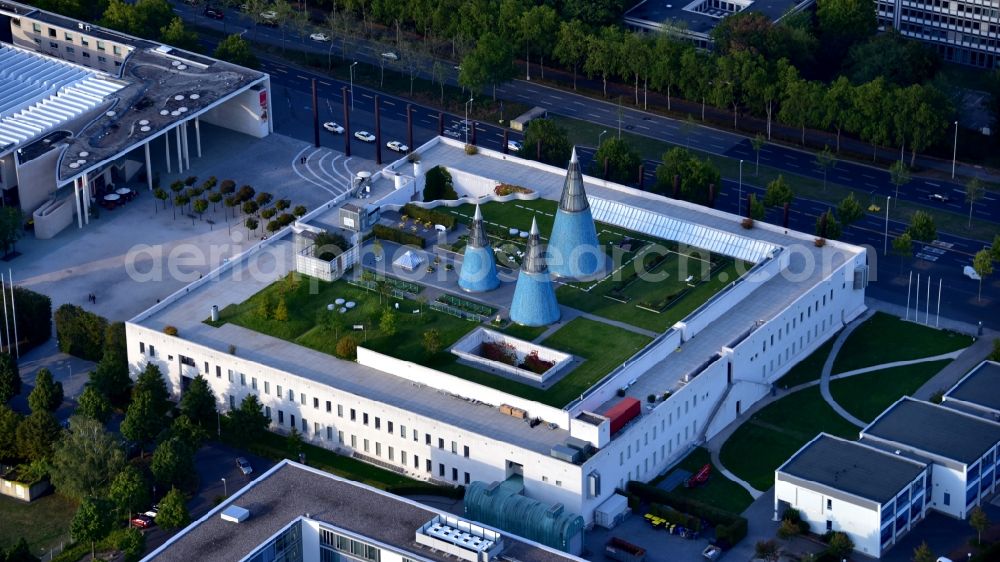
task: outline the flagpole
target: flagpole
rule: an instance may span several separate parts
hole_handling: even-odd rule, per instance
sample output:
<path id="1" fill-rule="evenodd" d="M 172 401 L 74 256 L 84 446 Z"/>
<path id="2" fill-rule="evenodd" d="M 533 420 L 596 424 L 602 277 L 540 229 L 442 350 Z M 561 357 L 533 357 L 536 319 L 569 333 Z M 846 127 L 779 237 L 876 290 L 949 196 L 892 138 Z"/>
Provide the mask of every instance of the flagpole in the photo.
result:
<path id="1" fill-rule="evenodd" d="M 1 271 L 0 273 L 0 296 L 3 300 L 3 305 L 5 320 L 5 334 L 4 332 L 5 340 L 5 346 L 8 354 L 10 351 L 10 335 L 9 320 L 6 297 L 4 278 Z"/>
<path id="2" fill-rule="evenodd" d="M 8 276 L 10 282 L 11 300 L 11 313 L 13 322 L 15 354 L 18 359 L 19 357 L 19 350 L 18 335 L 16 323 L 16 312 L 15 299 L 14 286 L 12 274 L 12 271 L 9 267 Z"/>

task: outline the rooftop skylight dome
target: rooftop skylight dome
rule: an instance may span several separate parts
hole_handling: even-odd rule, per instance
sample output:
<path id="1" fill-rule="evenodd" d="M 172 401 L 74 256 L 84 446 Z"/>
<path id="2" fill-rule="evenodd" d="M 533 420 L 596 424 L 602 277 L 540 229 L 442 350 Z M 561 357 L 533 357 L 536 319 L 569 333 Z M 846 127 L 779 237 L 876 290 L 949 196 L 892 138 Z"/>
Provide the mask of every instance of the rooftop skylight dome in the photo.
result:
<path id="1" fill-rule="evenodd" d="M 464 291 L 475 293 L 489 291 L 495 289 L 501 284 L 497 272 L 494 253 L 484 229 L 482 214 L 478 204 L 470 228 L 469 238 L 465 249 L 458 284 Z"/>
<path id="2" fill-rule="evenodd" d="M 545 251 L 541 244 L 537 222 L 533 219 L 527 246 L 515 289 L 510 311 L 510 319 L 516 323 L 527 326 L 542 326 L 552 324 L 560 318 L 560 312 L 545 258 Z"/>
<path id="3" fill-rule="evenodd" d="M 594 279 L 602 277 L 607 266 L 607 259 L 598 242 L 595 224 L 585 190 L 575 147 L 568 167 L 565 181 L 547 250 L 547 262 L 553 274 L 559 277 L 581 280 Z"/>

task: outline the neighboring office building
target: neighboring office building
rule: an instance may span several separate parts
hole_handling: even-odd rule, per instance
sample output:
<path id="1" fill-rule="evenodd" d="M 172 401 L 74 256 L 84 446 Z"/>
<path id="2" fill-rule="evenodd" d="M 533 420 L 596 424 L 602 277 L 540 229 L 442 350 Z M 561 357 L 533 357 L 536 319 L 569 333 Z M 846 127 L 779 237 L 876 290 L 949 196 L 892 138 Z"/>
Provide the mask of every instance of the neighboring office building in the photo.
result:
<path id="1" fill-rule="evenodd" d="M 264 137 L 272 131 L 268 75 L 214 59 L 134 37 L 13 2 L 0 0 L 0 187 L 5 205 L 19 205 L 26 214 L 33 215 L 37 237 L 50 238 L 71 223 L 75 214 L 79 228 L 89 221 L 89 207 L 110 184 L 121 185 L 143 175 L 146 188 L 152 189 L 151 149 L 163 151 L 167 173 L 189 169 L 192 154 L 199 158 L 202 151 L 200 123 L 204 121 L 256 137 Z"/>
<path id="2" fill-rule="evenodd" d="M 858 552 L 878 558 L 925 516 L 931 483 L 926 463 L 884 451 L 860 442 L 852 441 L 821 433 L 775 471 L 775 517 L 779 519 L 787 508 L 794 507 L 809 524 L 811 533 L 822 534 L 829 531 L 844 532 L 851 538 Z"/>
<path id="3" fill-rule="evenodd" d="M 895 28 L 902 36 L 926 42 L 935 48 L 945 60 L 978 67 L 993 68 L 1000 67 L 1000 0 L 875 0 L 880 29 Z"/>
<path id="4" fill-rule="evenodd" d="M 134 372 L 149 362 L 161 367 L 172 396 L 179 397 L 193 376 L 204 375 L 224 412 L 252 393 L 260 399 L 275 431 L 299 430 L 307 441 L 415 478 L 454 485 L 523 479 L 524 495 L 579 515 L 590 525 L 596 510 L 630 480 L 649 481 L 687 454 L 689 449 L 720 431 L 771 390 L 769 385 L 863 311 L 867 269 L 865 249 L 833 240 L 818 248 L 812 236 L 761 223 L 750 232 L 741 227 L 738 216 L 583 176 L 594 220 L 652 236 L 711 250 L 756 264 L 753 269 L 585 392 L 583 396 L 559 408 L 359 347 L 357 361 L 348 361 L 229 323 L 217 328 L 203 322 L 211 309 L 243 301 L 295 267 L 290 232 L 280 232 L 126 323 L 129 361 Z M 400 170 L 448 167 L 461 194 L 479 198 L 491 195 L 497 183 L 525 184 L 546 199 L 558 201 L 567 171 L 485 149 L 469 159 L 461 142 L 438 137 L 418 149 L 419 167 L 401 159 L 373 177 L 373 205 L 383 207 L 410 202 L 423 182 L 422 172 L 407 177 L 400 187 L 393 182 Z M 327 205 L 304 217 L 303 223 L 340 224 L 341 209 Z M 643 402 L 630 419 L 608 417 L 624 399 Z M 579 442 L 591 447 L 586 455 L 564 454 Z M 523 420 L 503 411 L 504 404 L 524 413 Z M 261 279 L 245 274 L 258 268 L 271 273 Z M 162 331 L 167 324 L 178 328 L 179 336 L 168 336 Z M 665 395 L 670 397 L 646 405 L 648 394 Z M 546 423 L 528 424 L 535 417 Z"/>
<path id="5" fill-rule="evenodd" d="M 581 562 L 581 559 L 392 494 L 284 459 L 143 558 L 144 562 L 194 561 L 305 562 L 362 561 L 369 562 L 488 562 L 506 560 L 529 562 Z"/>
<path id="6" fill-rule="evenodd" d="M 984 361 L 966 375 L 943 396 L 943 404 L 950 407 L 995 421 L 1000 420 L 1000 363 L 992 361 Z"/>

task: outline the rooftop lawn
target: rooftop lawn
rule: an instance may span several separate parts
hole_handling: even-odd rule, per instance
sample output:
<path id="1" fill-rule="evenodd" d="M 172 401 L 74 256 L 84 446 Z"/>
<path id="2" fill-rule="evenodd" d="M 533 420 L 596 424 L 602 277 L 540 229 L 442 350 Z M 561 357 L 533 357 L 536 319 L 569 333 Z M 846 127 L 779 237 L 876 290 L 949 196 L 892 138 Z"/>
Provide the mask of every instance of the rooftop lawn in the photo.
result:
<path id="1" fill-rule="evenodd" d="M 411 312 L 421 308 L 419 303 L 408 299 L 382 298 L 377 294 L 339 280 L 331 283 L 305 278 L 295 284 L 288 277 L 262 290 L 242 303 L 228 306 L 220 311 L 220 324 L 228 322 L 330 354 L 335 355 L 337 339 L 349 333 L 355 336 L 364 347 L 402 359 L 422 363 L 426 355 L 422 345 L 424 331 L 434 329 L 440 331 L 443 348 L 449 346 L 476 327 L 476 323 L 433 310 L 425 305 L 418 315 Z M 382 311 L 398 302 L 394 335 L 387 335 L 380 327 Z M 342 314 L 336 311 L 328 311 L 326 306 L 340 297 L 356 303 L 356 307 Z M 275 318 L 275 311 L 281 298 L 286 304 L 289 318 L 283 321 Z M 269 315 L 262 315 L 263 302 L 268 302 Z M 362 332 L 350 329 L 355 325 L 365 325 L 366 329 Z M 310 290 L 313 281 L 319 285 L 315 294 Z"/>
<path id="2" fill-rule="evenodd" d="M 807 357 L 798 363 L 782 377 L 776 381 L 776 385 L 780 388 L 787 389 L 812 381 L 819 381 L 823 367 L 837 337 L 836 333 L 825 342 Z"/>
<path id="3" fill-rule="evenodd" d="M 817 385 L 788 395 L 760 410 L 738 428 L 724 444 L 720 452 L 720 460 L 728 469 L 760 491 L 768 490 L 774 483 L 774 471 L 799 449 L 819 433 L 824 432 L 850 439 L 857 439 L 860 429 L 842 418 L 823 400 Z"/>
<path id="4" fill-rule="evenodd" d="M 0 551 L 15 544 L 21 537 L 25 538 L 33 553 L 37 554 L 48 551 L 64 542 L 69 543 L 69 524 L 78 506 L 75 502 L 55 494 L 49 494 L 30 503 L 26 503 L 4 496 L 0 496 Z"/>
<path id="5" fill-rule="evenodd" d="M 888 407 L 902 396 L 911 395 L 932 377 L 949 364 L 950 360 L 941 360 L 880 370 L 837 380 L 831 381 L 830 386 L 833 398 L 846 410 L 860 420 L 868 422 L 872 421 Z"/>
<path id="6" fill-rule="evenodd" d="M 906 321 L 882 312 L 878 312 L 852 332 L 838 354 L 832 370 L 833 375 L 865 367 L 897 361 L 915 359 L 934 356 L 962 349 L 972 344 L 972 337 L 953 332 L 931 328 Z"/>
<path id="7" fill-rule="evenodd" d="M 671 492 L 681 497 L 692 499 L 736 514 L 742 513 L 753 502 L 753 498 L 743 487 L 727 478 L 713 464 L 711 473 L 707 482 L 694 488 L 685 488 L 683 482 Z M 678 463 L 675 468 L 683 469 L 695 475 L 705 464 L 712 464 L 709 451 L 702 447 L 697 447 Z"/>
<path id="8" fill-rule="evenodd" d="M 650 342 L 651 338 L 613 326 L 584 318 L 575 318 L 543 341 L 541 345 L 572 354 L 585 360 L 554 385 L 544 390 L 482 371 L 459 363 L 453 356 L 443 356 L 432 366 L 465 379 L 492 387 L 510 394 L 556 407 L 562 407 L 577 398 L 598 381 Z"/>
<path id="9" fill-rule="evenodd" d="M 650 272 L 663 279 L 647 280 L 639 279 L 629 285 L 624 291 L 630 302 L 625 303 L 605 297 L 628 275 L 636 272 L 643 255 L 653 249 L 647 246 L 637 252 L 621 253 L 621 259 L 613 266 L 621 270 L 597 283 L 589 282 L 560 284 L 557 289 L 557 298 L 560 303 L 577 309 L 653 331 L 662 332 L 690 313 L 722 288 L 740 276 L 740 271 L 746 271 L 752 265 L 743 263 L 739 272 L 732 259 L 719 254 L 711 255 L 716 270 L 710 278 L 713 266 L 698 250 L 678 255 L 676 243 L 656 238 L 603 223 L 597 223 L 599 242 L 607 248 L 625 237 L 658 244 L 660 251 L 667 249 L 675 252 Z M 557 206 L 555 201 L 541 199 L 532 201 L 492 202 L 481 205 L 484 221 L 502 229 L 513 228 L 529 230 L 533 217 L 537 219 L 539 228 L 544 239 L 551 231 Z M 639 303 L 660 301 L 671 295 L 677 295 L 689 289 L 672 306 L 659 313 L 636 307 Z M 462 222 L 468 222 L 475 211 L 471 204 L 443 210 L 457 214 Z M 685 281 L 688 275 L 707 280 L 690 288 Z M 501 240 L 494 240 L 494 245 L 502 245 Z"/>

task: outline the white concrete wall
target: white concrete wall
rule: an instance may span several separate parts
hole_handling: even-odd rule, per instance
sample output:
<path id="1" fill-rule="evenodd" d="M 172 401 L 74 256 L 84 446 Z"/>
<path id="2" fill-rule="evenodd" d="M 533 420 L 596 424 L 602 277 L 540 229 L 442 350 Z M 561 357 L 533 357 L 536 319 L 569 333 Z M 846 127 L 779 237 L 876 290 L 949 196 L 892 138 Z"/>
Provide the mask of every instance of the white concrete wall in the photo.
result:
<path id="1" fill-rule="evenodd" d="M 320 562 L 320 543 L 319 532 L 320 526 L 318 522 L 312 519 L 303 517 L 301 523 L 302 562 Z"/>
<path id="2" fill-rule="evenodd" d="M 966 479 L 964 470 L 950 468 L 937 463 L 932 463 L 932 493 L 930 498 L 930 507 L 936 510 L 956 518 L 963 518 L 967 516 L 965 499 L 966 489 Z M 944 503 L 946 493 L 950 496 L 948 506 Z"/>
<path id="3" fill-rule="evenodd" d="M 683 322 L 686 327 L 684 334 L 685 341 L 693 337 L 721 317 L 734 306 L 746 299 L 761 285 L 780 273 L 788 264 L 788 251 L 782 251 L 774 258 L 751 270 L 742 278 L 735 281 L 728 287 L 721 292 L 714 295 L 710 301 L 685 318 Z"/>
<path id="4" fill-rule="evenodd" d="M 800 512 L 803 520 L 809 523 L 811 532 L 818 534 L 825 534 L 827 521 L 832 521 L 832 530 L 846 533 L 854 543 L 856 551 L 872 556 L 877 557 L 881 554 L 880 545 L 880 515 L 878 509 L 872 509 L 837 498 L 832 498 L 822 493 L 781 480 L 776 480 L 775 491 L 775 500 L 786 502 Z M 832 509 L 826 510 L 827 500 L 830 500 Z"/>
<path id="5" fill-rule="evenodd" d="M 266 105 L 262 106 L 260 99 L 261 93 L 267 91 L 268 102 L 271 92 L 264 90 L 248 89 L 225 102 L 201 114 L 200 119 L 208 123 L 239 132 L 258 138 L 263 138 L 269 134 L 269 121 L 274 118 L 267 110 Z"/>

